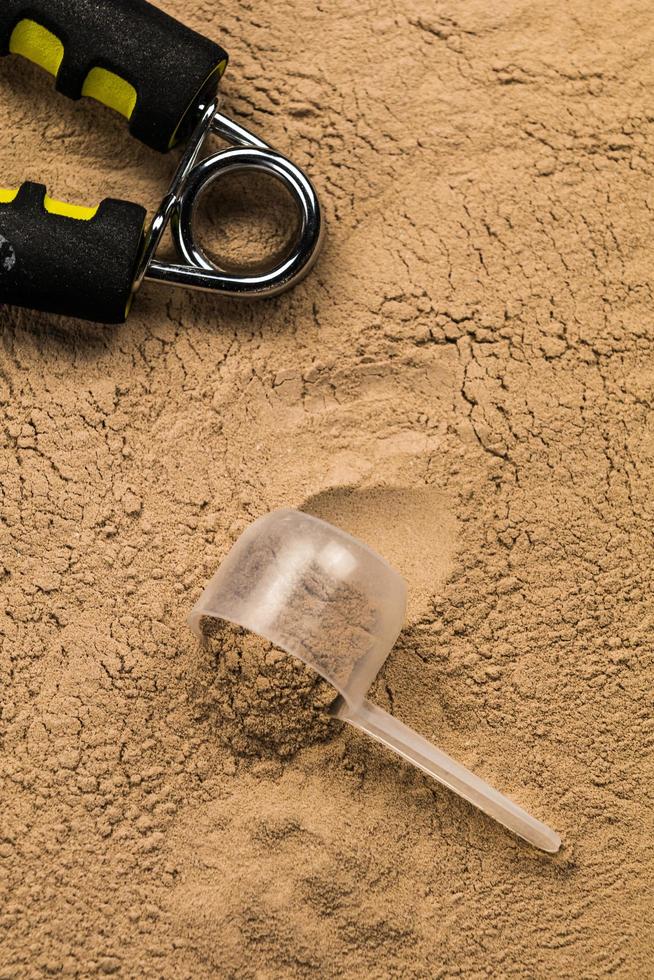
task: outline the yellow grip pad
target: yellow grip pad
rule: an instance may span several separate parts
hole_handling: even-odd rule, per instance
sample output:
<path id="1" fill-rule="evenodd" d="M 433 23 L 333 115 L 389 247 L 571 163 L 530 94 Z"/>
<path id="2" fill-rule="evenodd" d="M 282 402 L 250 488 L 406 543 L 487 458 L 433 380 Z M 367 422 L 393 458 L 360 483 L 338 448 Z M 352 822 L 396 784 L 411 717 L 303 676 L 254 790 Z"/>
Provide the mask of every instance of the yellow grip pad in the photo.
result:
<path id="1" fill-rule="evenodd" d="M 136 89 L 129 83 L 114 73 L 101 67 L 93 67 L 85 79 L 81 95 L 90 97 L 104 104 L 130 119 L 133 113 L 137 99 Z"/>
<path id="2" fill-rule="evenodd" d="M 44 205 L 47 212 L 53 214 L 78 220 L 87 221 L 91 220 L 97 213 L 98 207 L 90 207 L 70 204 L 53 199 L 46 195 L 44 198 Z"/>
<path id="3" fill-rule="evenodd" d="M 44 196 L 44 206 L 46 211 L 52 214 L 77 220 L 90 221 L 97 213 L 98 207 L 90 207 L 70 204 L 53 199 L 46 195 Z M 16 198 L 20 189 L 10 189 L 0 188 L 0 204 L 11 204 Z"/>
<path id="4" fill-rule="evenodd" d="M 22 55 L 57 78 L 64 56 L 64 45 L 57 36 L 33 20 L 23 19 L 15 27 L 10 38 L 9 49 L 11 53 Z M 109 70 L 99 67 L 93 67 L 89 72 L 83 84 L 82 95 L 95 99 L 130 119 L 136 106 L 137 96 L 136 89 L 128 82 Z"/>
<path id="5" fill-rule="evenodd" d="M 9 49 L 11 53 L 19 54 L 38 65 L 51 74 L 56 77 L 62 62 L 64 54 L 64 47 L 61 41 L 52 33 L 34 21 L 27 19 L 22 19 L 15 27 L 10 38 Z"/>

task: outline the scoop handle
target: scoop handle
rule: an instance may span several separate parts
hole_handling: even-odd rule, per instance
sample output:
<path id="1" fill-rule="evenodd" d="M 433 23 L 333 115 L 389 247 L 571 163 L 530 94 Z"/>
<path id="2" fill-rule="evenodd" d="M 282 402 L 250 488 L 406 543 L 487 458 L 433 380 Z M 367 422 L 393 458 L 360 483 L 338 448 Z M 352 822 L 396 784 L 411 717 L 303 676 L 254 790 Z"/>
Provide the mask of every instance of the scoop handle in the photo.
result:
<path id="1" fill-rule="evenodd" d="M 561 842 L 560 837 L 551 829 L 524 811 L 514 803 L 393 716 L 365 700 L 356 709 L 349 706 L 343 699 L 339 699 L 336 716 L 364 732 L 386 746 L 525 840 L 542 850 L 552 853 L 558 852 Z"/>

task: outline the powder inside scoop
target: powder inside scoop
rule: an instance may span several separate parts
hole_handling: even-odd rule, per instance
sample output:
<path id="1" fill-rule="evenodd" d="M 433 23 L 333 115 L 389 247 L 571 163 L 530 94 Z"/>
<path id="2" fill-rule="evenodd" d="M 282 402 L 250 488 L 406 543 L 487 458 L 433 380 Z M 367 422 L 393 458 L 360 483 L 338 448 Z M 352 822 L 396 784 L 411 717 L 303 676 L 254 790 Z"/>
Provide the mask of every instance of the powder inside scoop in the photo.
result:
<path id="1" fill-rule="evenodd" d="M 206 618 L 202 623 L 203 636 L 212 660 L 211 669 L 203 675 L 204 684 L 201 699 L 208 715 L 215 718 L 217 734 L 238 754 L 249 755 L 270 754 L 287 757 L 302 747 L 327 738 L 336 724 L 326 712 L 336 696 L 334 688 L 297 658 L 277 649 L 273 645 L 248 631 L 225 622 Z"/>

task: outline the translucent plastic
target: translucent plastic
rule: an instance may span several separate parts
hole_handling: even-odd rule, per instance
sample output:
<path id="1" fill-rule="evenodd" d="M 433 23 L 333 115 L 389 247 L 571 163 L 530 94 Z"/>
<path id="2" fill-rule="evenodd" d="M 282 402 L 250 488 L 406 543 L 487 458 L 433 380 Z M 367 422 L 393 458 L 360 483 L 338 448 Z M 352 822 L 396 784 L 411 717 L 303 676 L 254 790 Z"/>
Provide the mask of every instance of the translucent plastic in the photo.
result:
<path id="1" fill-rule="evenodd" d="M 388 713 L 365 700 L 365 694 L 386 659 L 402 627 L 406 608 L 406 584 L 396 571 L 366 545 L 324 521 L 294 510 L 279 510 L 260 518 L 242 534 L 207 586 L 188 619 L 197 635 L 202 636 L 202 618 L 209 617 L 226 620 L 251 630 L 304 661 L 332 684 L 341 695 L 333 714 L 373 737 L 529 842 L 546 851 L 556 852 L 561 844 L 558 835 Z"/>
<path id="2" fill-rule="evenodd" d="M 408 761 L 468 801 L 525 840 L 543 850 L 554 853 L 559 849 L 561 841 L 558 835 L 544 824 L 531 816 L 514 803 L 400 721 L 366 700 L 352 712 L 344 701 L 335 715 L 348 722 L 394 751 Z"/>
<path id="3" fill-rule="evenodd" d="M 312 516 L 292 510 L 280 510 L 259 519 L 242 534 L 209 583 L 191 613 L 190 624 L 199 636 L 201 617 L 208 616 L 227 620 L 253 631 L 307 663 L 333 685 L 353 707 L 358 705 L 387 657 L 403 625 L 406 605 L 406 584 L 395 570 L 365 545 L 344 532 Z"/>

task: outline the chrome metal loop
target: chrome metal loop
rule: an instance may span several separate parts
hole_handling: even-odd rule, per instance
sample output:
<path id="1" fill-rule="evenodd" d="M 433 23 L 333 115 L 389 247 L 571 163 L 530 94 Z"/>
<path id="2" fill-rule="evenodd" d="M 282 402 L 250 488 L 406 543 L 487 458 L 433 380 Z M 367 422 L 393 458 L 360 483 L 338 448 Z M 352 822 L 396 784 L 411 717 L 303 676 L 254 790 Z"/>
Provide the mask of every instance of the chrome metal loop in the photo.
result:
<path id="1" fill-rule="evenodd" d="M 323 225 L 318 197 L 308 177 L 294 164 L 247 130 L 218 112 L 217 101 L 206 107 L 179 166 L 171 187 L 153 221 L 147 238 L 135 288 L 145 279 L 193 289 L 216 291 L 228 296 L 263 297 L 277 294 L 293 286 L 308 272 L 318 255 L 323 235 Z M 257 171 L 270 175 L 283 185 L 291 196 L 299 217 L 299 231 L 288 251 L 274 266 L 236 273 L 222 269 L 208 257 L 195 238 L 195 221 L 202 196 L 210 186 L 229 174 Z M 180 263 L 169 263 L 156 260 L 155 254 L 164 231 L 169 223 Z M 214 132 L 233 145 L 218 152 L 198 163 L 202 147 L 209 132 Z"/>

